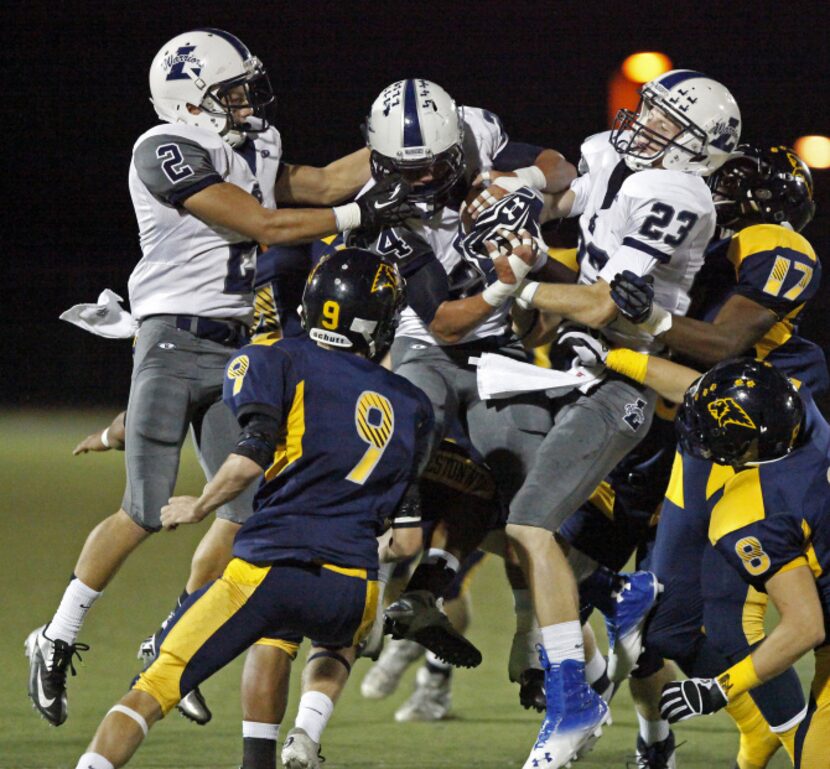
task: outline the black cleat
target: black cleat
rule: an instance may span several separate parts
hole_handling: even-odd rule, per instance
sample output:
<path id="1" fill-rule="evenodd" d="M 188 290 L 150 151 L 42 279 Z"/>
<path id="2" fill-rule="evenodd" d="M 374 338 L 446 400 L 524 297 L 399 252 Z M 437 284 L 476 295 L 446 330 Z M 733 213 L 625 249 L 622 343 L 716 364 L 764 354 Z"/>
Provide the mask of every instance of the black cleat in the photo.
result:
<path id="1" fill-rule="evenodd" d="M 385 612 L 385 631 L 395 639 L 405 639 L 415 641 L 433 653 L 440 659 L 454 666 L 471 668 L 479 665 L 483 659 L 479 650 L 453 627 L 446 615 L 437 607 L 435 598 L 430 592 L 423 590 L 406 591 L 393 603 L 388 606 Z"/>
<path id="2" fill-rule="evenodd" d="M 52 640 L 45 635 L 46 625 L 31 632 L 25 642 L 25 653 L 29 660 L 30 670 L 28 685 L 28 693 L 33 705 L 49 723 L 55 726 L 61 725 L 67 718 L 66 676 L 68 668 L 74 677 L 76 672 L 73 662 L 73 656 L 81 658 L 79 652 L 88 650 L 89 646 L 81 643 L 69 644 L 61 640 Z"/>
<path id="3" fill-rule="evenodd" d="M 676 769 L 676 746 L 674 734 L 670 731 L 668 737 L 664 740 L 647 746 L 640 735 L 637 739 L 637 745 L 633 767 L 637 769 Z M 627 767 L 632 767 L 631 763 L 627 762 Z"/>
<path id="4" fill-rule="evenodd" d="M 533 709 L 539 712 L 545 712 L 546 708 L 546 702 L 544 686 L 544 671 L 536 668 L 529 668 L 521 673 L 518 682 L 520 686 L 519 696 L 522 707 L 526 709 Z"/>

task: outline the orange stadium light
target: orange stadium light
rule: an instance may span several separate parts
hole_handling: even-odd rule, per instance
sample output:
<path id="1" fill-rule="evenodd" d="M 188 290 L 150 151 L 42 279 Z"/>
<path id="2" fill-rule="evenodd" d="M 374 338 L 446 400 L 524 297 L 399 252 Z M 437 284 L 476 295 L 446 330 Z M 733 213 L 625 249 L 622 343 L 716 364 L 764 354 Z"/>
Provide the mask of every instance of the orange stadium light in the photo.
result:
<path id="1" fill-rule="evenodd" d="M 672 60 L 666 55 L 659 52 L 639 52 L 628 56 L 610 78 L 608 90 L 608 115 L 609 125 L 612 124 L 619 108 L 635 109 L 639 100 L 638 90 L 641 85 L 672 69 Z"/>
<path id="2" fill-rule="evenodd" d="M 809 135 L 798 138 L 793 145 L 796 152 L 804 161 L 810 167 L 816 169 L 825 169 L 830 168 L 830 137 L 822 135 Z"/>

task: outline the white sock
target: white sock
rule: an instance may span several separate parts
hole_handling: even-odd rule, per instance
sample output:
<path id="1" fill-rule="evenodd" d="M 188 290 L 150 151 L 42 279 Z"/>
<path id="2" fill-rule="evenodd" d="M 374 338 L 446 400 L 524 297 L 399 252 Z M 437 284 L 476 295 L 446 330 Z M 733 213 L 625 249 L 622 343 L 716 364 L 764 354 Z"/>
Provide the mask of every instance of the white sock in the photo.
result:
<path id="1" fill-rule="evenodd" d="M 114 769 L 114 765 L 104 757 L 96 753 L 85 753 L 80 757 L 76 766 L 76 769 Z"/>
<path id="2" fill-rule="evenodd" d="M 607 667 L 607 661 L 596 647 L 594 654 L 590 660 L 586 662 L 586 669 L 585 673 L 587 682 L 591 684 L 598 680 L 606 673 Z"/>
<path id="3" fill-rule="evenodd" d="M 77 638 L 87 612 L 101 593 L 92 589 L 75 577 L 70 582 L 65 591 L 58 608 L 47 629 L 47 637 L 53 640 L 62 640 L 69 644 L 73 644 Z"/>
<path id="4" fill-rule="evenodd" d="M 280 724 L 257 722 L 242 720 L 242 730 L 243 738 L 250 738 L 271 740 L 277 742 L 280 729 Z"/>
<path id="5" fill-rule="evenodd" d="M 578 620 L 575 620 L 541 627 L 542 641 L 550 663 L 560 663 L 567 659 L 584 662 L 584 643 L 582 629 Z"/>
<path id="6" fill-rule="evenodd" d="M 647 745 L 651 745 L 664 740 L 668 738 L 670 730 L 668 721 L 662 720 L 653 721 L 645 719 L 638 711 L 637 716 L 639 724 L 639 734 Z"/>
<path id="7" fill-rule="evenodd" d="M 516 633 L 527 633 L 532 630 L 534 622 L 534 611 L 529 589 L 513 589 L 514 609 L 516 620 Z"/>
<path id="8" fill-rule="evenodd" d="M 298 708 L 298 712 L 295 722 L 295 728 L 302 728 L 315 743 L 319 744 L 324 730 L 333 711 L 334 704 L 328 696 L 320 692 L 310 691 L 302 695 Z"/>

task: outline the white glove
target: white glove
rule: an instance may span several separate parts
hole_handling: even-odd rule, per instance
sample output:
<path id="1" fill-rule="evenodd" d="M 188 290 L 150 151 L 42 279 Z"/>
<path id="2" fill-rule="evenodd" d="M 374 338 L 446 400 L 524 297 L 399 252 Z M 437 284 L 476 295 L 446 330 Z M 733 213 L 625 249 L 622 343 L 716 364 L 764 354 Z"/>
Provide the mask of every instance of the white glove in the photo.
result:
<path id="1" fill-rule="evenodd" d="M 565 328 L 558 339 L 558 344 L 571 350 L 578 359 L 581 365 L 589 368 L 604 366 L 609 350 L 601 339 L 585 331 Z"/>

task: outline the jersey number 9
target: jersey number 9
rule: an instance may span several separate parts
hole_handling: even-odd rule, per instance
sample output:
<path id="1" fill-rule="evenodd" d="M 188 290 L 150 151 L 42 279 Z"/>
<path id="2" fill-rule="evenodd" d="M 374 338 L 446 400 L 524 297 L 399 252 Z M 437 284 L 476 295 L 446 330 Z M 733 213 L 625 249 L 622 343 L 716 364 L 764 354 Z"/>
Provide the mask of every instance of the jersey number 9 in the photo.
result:
<path id="1" fill-rule="evenodd" d="M 373 391 L 365 391 L 359 396 L 355 410 L 355 424 L 358 435 L 368 446 L 362 457 L 347 476 L 347 480 L 360 485 L 364 484 L 380 460 L 394 432 L 394 411 L 391 403 L 385 396 Z"/>

